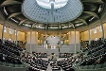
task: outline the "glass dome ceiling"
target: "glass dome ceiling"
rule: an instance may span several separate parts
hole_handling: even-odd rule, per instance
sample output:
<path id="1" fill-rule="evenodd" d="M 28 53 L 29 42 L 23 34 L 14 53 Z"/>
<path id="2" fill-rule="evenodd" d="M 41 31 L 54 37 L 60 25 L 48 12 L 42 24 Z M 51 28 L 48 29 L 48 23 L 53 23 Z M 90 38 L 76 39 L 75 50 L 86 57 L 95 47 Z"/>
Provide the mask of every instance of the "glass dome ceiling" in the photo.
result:
<path id="1" fill-rule="evenodd" d="M 106 5 L 106 1 L 104 0 L 68 0 L 67 4 L 63 7 L 56 9 L 53 8 L 49 9 L 41 8 L 43 7 L 39 6 L 36 0 L 0 0 L 0 14 L 1 20 L 4 19 L 2 20 L 7 20 L 7 22 L 12 23 L 17 26 L 18 25 L 20 26 L 18 27 L 31 28 L 35 30 L 54 30 L 52 31 L 57 30 L 66 30 L 76 28 L 77 30 L 77 28 L 81 30 L 83 26 L 84 28 L 99 20 L 105 15 Z M 57 0 L 60 1 L 62 0 Z"/>
<path id="2" fill-rule="evenodd" d="M 83 6 L 80 0 L 25 0 L 22 5 L 22 11 L 24 15 L 25 16 L 31 20 L 37 22 L 49 24 L 59 23 L 63 23 L 74 20 L 81 15 L 83 10 Z"/>
<path id="3" fill-rule="evenodd" d="M 68 0 L 36 0 L 38 5 L 42 7 L 42 8 L 51 9 L 52 8 L 51 5 L 54 5 L 54 9 L 57 9 L 63 7 L 67 4 Z"/>

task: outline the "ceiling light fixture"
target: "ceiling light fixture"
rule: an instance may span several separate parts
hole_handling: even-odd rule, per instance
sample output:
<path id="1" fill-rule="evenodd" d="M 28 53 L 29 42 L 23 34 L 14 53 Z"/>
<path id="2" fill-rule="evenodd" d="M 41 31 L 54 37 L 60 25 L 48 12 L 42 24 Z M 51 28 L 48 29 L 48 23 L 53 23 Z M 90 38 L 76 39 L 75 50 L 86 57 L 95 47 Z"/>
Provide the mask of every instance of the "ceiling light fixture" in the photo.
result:
<path id="1" fill-rule="evenodd" d="M 62 8 L 63 7 L 67 4 L 68 0 L 36 0 L 38 5 L 43 8 L 49 9 L 53 8 L 51 6 L 52 3 L 54 5 L 54 9 Z"/>

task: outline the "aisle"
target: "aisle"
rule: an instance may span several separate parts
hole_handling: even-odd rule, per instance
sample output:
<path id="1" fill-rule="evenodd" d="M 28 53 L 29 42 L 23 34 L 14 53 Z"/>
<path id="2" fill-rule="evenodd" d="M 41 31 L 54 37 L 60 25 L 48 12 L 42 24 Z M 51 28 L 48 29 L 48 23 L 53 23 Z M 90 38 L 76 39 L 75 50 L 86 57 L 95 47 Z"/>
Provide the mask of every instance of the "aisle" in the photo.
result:
<path id="1" fill-rule="evenodd" d="M 47 71 L 52 71 L 52 67 L 50 66 L 50 62 L 48 65 Z"/>

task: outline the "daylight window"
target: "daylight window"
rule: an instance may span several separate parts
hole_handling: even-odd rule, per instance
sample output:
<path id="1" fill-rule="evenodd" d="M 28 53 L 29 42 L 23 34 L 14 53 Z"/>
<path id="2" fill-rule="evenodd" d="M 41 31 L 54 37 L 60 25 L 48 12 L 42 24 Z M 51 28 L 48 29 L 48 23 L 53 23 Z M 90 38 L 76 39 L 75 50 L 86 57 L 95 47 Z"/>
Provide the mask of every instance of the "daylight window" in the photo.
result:
<path id="1" fill-rule="evenodd" d="M 4 28 L 4 32 L 6 32 L 6 25 Z"/>
<path id="2" fill-rule="evenodd" d="M 100 26 L 100 32 L 102 32 L 102 26 Z"/>
<path id="3" fill-rule="evenodd" d="M 17 33 L 15 29 L 15 36 L 17 34 L 18 36 L 18 30 Z"/>
<path id="4" fill-rule="evenodd" d="M 95 27 L 94 29 L 94 34 L 98 33 L 97 32 L 97 29 Z"/>
<path id="5" fill-rule="evenodd" d="M 9 33 L 12 34 L 13 34 L 13 29 L 10 28 Z"/>

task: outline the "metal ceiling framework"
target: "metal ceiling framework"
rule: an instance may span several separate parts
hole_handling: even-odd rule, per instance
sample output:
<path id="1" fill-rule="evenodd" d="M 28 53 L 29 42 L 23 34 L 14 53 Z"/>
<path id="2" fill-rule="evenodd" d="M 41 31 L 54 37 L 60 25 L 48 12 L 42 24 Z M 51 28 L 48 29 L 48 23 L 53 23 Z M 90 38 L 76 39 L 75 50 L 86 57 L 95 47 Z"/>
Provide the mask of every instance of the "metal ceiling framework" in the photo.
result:
<path id="1" fill-rule="evenodd" d="M 67 1 L 67 0 L 63 0 L 59 0 L 60 2 L 56 3 L 55 2 L 55 0 L 53 2 L 53 7 L 51 2 L 47 2 L 47 4 L 45 5 L 51 5 L 49 6 L 52 8 L 48 9 L 48 6 L 47 7 L 47 9 L 46 6 L 45 7 L 45 8 L 43 8 L 40 6 L 39 5 L 36 1 L 37 0 L 24 0 L 23 4 L 22 5 L 22 11 L 23 15 L 30 19 L 31 20 L 36 21 L 34 22 L 38 21 L 40 23 L 54 24 L 63 23 L 74 20 L 82 14 L 83 10 L 83 6 L 80 0 L 68 0 L 68 1 L 68 2 Z M 62 2 L 61 1 L 65 1 L 68 3 L 66 5 L 65 3 L 65 6 L 63 7 L 61 7 L 61 3 L 63 3 L 62 5 L 63 6 L 63 4 L 64 6 L 64 2 Z M 58 4 L 60 5 L 57 5 L 57 7 L 55 10 L 55 4 Z M 44 6 L 45 4 L 45 2 L 43 1 L 47 1 L 46 0 L 42 1 L 42 0 L 40 1 L 44 2 Z"/>
<path id="2" fill-rule="evenodd" d="M 55 30 L 62 29 L 60 30 L 64 29 L 63 30 L 68 28 L 69 29 L 78 28 L 81 26 L 85 26 L 91 25 L 89 24 L 95 21 L 99 20 L 102 14 L 106 3 L 105 4 L 106 0 L 81 0 L 82 3 L 84 8 L 83 13 L 76 19 L 72 21 L 69 21 L 65 23 L 60 23 L 53 25 L 54 24 L 41 23 L 37 21 L 35 22 L 25 17 L 22 12 L 21 9 L 22 4 L 24 0 L 0 0 L 0 10 L 2 14 L 2 15 L 0 15 L 1 16 L 2 16 L 6 19 L 5 20 L 9 19 L 8 20 L 13 22 L 17 24 L 15 25 L 22 26 L 28 25 L 25 27 L 31 28 L 30 25 L 32 26 L 32 29 L 39 29 L 46 30 L 44 29 L 48 27 L 47 31 L 48 30 Z M 54 29 L 49 27 L 55 27 L 55 29 Z M 72 25 L 69 27 L 70 23 Z M 79 24 L 80 26 L 79 26 L 75 26 Z M 93 20 L 92 18 L 93 16 Z M 11 19 L 12 17 L 12 21 Z M 56 28 L 57 27 L 59 28 Z"/>

